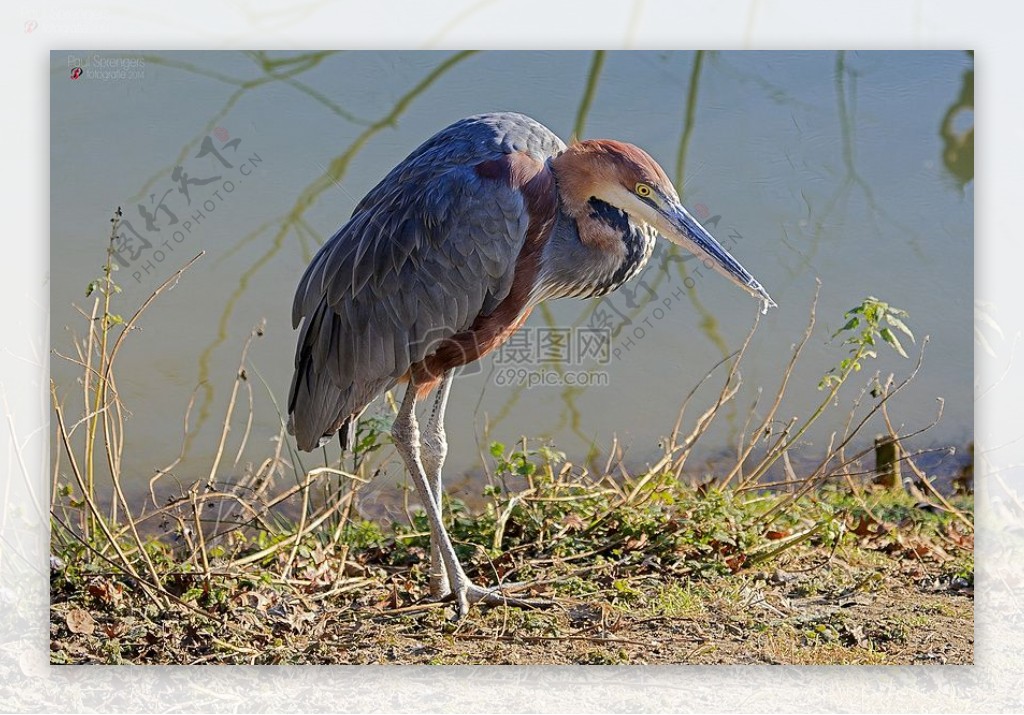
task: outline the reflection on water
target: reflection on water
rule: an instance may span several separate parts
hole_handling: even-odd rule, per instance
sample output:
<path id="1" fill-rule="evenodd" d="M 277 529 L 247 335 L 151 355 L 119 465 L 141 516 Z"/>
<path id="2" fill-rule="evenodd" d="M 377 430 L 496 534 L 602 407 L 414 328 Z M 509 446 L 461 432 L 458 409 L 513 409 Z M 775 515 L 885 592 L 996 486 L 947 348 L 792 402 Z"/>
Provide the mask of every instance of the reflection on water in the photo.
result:
<path id="1" fill-rule="evenodd" d="M 919 442 L 964 444 L 972 437 L 973 56 L 957 52 L 847 53 L 473 53 L 309 53 L 145 53 L 143 78 L 109 82 L 68 80 L 63 58 L 55 54 L 52 76 L 52 336 L 55 348 L 67 346 L 84 290 L 103 258 L 104 223 L 120 204 L 150 245 L 121 274 L 123 306 L 135 306 L 196 252 L 208 252 L 176 289 L 156 302 L 121 356 L 120 394 L 128 408 L 126 473 L 139 485 L 178 455 L 184 435 L 186 452 L 176 471 L 186 480 L 209 471 L 243 343 L 254 325 L 266 318 L 266 335 L 250 348 L 249 364 L 279 402 L 287 395 L 295 336 L 290 327 L 291 292 L 315 248 L 345 220 L 358 199 L 425 137 L 461 116 L 498 109 L 525 111 L 563 136 L 614 137 L 642 145 L 672 173 L 685 203 L 766 287 L 781 306 L 764 318 L 749 347 L 739 396 L 705 439 L 709 457 L 735 445 L 749 408 L 761 392 L 773 395 L 790 349 L 802 332 L 816 278 L 821 278 L 821 335 L 812 339 L 782 410 L 793 416 L 821 400 L 816 383 L 844 351 L 827 340 L 846 309 L 873 294 L 907 310 L 915 333 L 932 336 L 924 370 L 894 410 L 907 429 L 929 422 L 937 396 L 945 399 L 945 418 Z M 487 439 L 515 440 L 521 434 L 549 437 L 574 458 L 603 459 L 616 438 L 628 462 L 645 462 L 672 428 L 682 396 L 718 361 L 738 348 L 758 309 L 749 298 L 673 246 L 662 246 L 642 275 L 604 300 L 552 302 L 530 318 L 532 328 L 606 328 L 611 336 L 607 361 L 560 357 L 530 366 L 555 384 L 499 384 L 493 359 L 456 382 L 449 414 L 449 475 L 474 470 Z M 279 426 L 275 403 L 260 383 L 253 390 L 254 420 L 236 471 L 271 454 Z M 196 187 L 188 199 L 179 189 L 183 171 L 195 178 L 231 179 L 233 190 L 215 199 Z M 821 449 L 846 416 L 840 409 L 804 439 L 809 450 Z M 56 360 L 52 377 L 65 389 L 74 385 L 74 367 Z M 906 372 L 910 366 L 893 355 L 881 355 L 876 368 Z M 181 422 L 198 385 L 186 431 Z M 579 374 L 603 375 L 581 387 Z"/>
<path id="2" fill-rule="evenodd" d="M 943 160 L 947 169 L 963 186 L 974 179 L 974 145 L 973 112 L 974 86 L 973 51 L 969 52 L 972 62 L 971 66 L 964 70 L 962 82 L 957 99 L 949 108 L 942 120 L 940 131 L 944 143 Z"/>

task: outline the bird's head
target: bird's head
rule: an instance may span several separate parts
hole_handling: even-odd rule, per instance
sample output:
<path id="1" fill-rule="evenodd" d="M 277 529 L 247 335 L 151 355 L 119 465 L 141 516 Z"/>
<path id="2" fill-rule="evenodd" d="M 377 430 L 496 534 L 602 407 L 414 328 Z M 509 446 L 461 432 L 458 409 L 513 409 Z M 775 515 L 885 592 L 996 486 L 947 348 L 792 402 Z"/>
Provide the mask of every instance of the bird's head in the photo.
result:
<path id="1" fill-rule="evenodd" d="M 682 205 L 674 185 L 660 165 L 645 151 L 631 144 L 610 140 L 587 140 L 574 142 L 552 162 L 565 211 L 577 218 L 589 212 L 591 199 L 602 201 L 626 213 L 631 219 L 651 226 L 662 236 L 694 254 L 712 268 L 763 302 L 765 309 L 776 305 L 767 292 Z"/>

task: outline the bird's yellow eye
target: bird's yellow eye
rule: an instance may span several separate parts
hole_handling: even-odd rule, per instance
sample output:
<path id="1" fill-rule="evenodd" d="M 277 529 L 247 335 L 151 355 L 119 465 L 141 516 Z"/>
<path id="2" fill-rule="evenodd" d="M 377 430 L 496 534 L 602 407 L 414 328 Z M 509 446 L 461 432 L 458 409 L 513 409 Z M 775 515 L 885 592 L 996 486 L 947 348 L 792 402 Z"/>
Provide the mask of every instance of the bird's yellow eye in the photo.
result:
<path id="1" fill-rule="evenodd" d="M 635 187 L 635 193 L 639 196 L 645 198 L 651 196 L 652 192 L 652 188 L 648 185 L 642 182 L 638 182 Z"/>

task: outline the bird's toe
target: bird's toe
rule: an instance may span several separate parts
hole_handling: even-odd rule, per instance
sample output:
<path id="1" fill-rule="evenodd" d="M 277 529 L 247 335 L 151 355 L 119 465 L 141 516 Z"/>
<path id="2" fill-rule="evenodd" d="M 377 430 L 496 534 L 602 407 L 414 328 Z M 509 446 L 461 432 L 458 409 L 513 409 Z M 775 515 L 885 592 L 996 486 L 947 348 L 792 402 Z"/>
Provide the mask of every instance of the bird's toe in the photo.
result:
<path id="1" fill-rule="evenodd" d="M 478 603 L 483 605 L 496 606 L 503 605 L 529 609 L 551 607 L 553 602 L 531 599 L 520 598 L 509 594 L 508 591 L 523 587 L 529 584 L 516 583 L 487 588 L 469 584 L 467 591 L 468 600 L 472 603 Z"/>

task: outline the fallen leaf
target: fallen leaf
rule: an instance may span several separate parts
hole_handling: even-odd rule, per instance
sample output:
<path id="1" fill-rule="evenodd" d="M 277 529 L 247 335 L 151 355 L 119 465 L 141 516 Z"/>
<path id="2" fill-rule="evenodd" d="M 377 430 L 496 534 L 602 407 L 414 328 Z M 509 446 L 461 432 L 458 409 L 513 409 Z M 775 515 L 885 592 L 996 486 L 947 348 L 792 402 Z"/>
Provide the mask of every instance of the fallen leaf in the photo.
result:
<path id="1" fill-rule="evenodd" d="M 106 605 L 115 605 L 120 602 L 123 594 L 123 585 L 119 583 L 103 580 L 89 585 L 87 591 L 95 598 Z"/>
<path id="2" fill-rule="evenodd" d="M 627 539 L 625 543 L 625 550 L 632 551 L 638 550 L 648 543 L 648 535 L 645 533 L 641 533 L 639 537 L 632 537 Z"/>
<path id="3" fill-rule="evenodd" d="M 956 529 L 955 524 L 950 524 L 947 528 L 947 536 L 953 543 L 962 548 L 970 550 L 973 550 L 974 544 L 974 538 L 972 534 L 962 534 Z"/>
<path id="4" fill-rule="evenodd" d="M 515 569 L 517 565 L 514 559 L 510 553 L 506 552 L 493 561 L 493 566 L 496 576 L 500 579 Z"/>
<path id="5" fill-rule="evenodd" d="M 726 559 L 725 563 L 732 573 L 736 573 L 746 561 L 746 555 L 741 553 Z"/>
<path id="6" fill-rule="evenodd" d="M 348 559 L 344 565 L 343 575 L 349 577 L 366 577 L 369 573 L 369 569 L 363 565 Z"/>
<path id="7" fill-rule="evenodd" d="M 271 597 L 271 594 L 257 591 L 242 591 L 235 594 L 231 597 L 230 601 L 234 606 L 265 611 L 272 604 L 275 599 Z"/>
<path id="8" fill-rule="evenodd" d="M 584 528 L 585 524 L 579 516 L 573 513 L 569 513 L 561 521 L 562 526 L 568 531 L 578 531 Z"/>
<path id="9" fill-rule="evenodd" d="M 69 629 L 72 633 L 86 635 L 90 635 L 94 633 L 96 625 L 95 621 L 87 611 L 79 608 L 70 610 L 66 617 L 66 622 Z"/>
<path id="10" fill-rule="evenodd" d="M 876 537 L 887 531 L 886 525 L 872 517 L 862 516 L 858 519 L 858 523 L 850 528 L 850 532 L 860 537 Z"/>
<path id="11" fill-rule="evenodd" d="M 111 638 L 116 638 L 124 634 L 126 630 L 125 626 L 121 623 L 114 623 L 101 626 L 101 630 L 106 637 Z"/>

